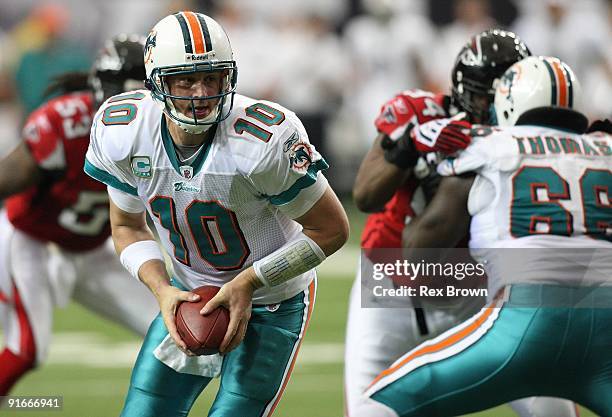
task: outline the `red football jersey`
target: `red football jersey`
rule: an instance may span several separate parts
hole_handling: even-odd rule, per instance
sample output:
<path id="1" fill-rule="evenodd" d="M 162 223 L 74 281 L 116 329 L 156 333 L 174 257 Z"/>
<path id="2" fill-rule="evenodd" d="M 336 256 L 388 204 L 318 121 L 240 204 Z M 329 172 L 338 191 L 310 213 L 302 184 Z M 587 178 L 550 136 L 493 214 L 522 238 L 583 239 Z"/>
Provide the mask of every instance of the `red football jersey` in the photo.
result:
<path id="1" fill-rule="evenodd" d="M 93 116 L 92 95 L 84 92 L 64 95 L 51 100 L 40 107 L 30 115 L 24 127 L 22 135 L 33 157 L 43 171 L 43 178 L 40 184 L 7 199 L 5 203 L 9 219 L 16 228 L 40 240 L 54 242 L 66 249 L 74 251 L 90 250 L 102 244 L 110 234 L 108 199 L 105 185 L 86 175 L 83 170 L 85 156 L 89 143 L 89 134 Z"/>
<path id="2" fill-rule="evenodd" d="M 435 94 L 420 90 L 407 90 L 397 95 L 382 106 L 380 114 L 375 121 L 377 129 L 396 141 L 411 125 L 416 126 L 434 119 L 449 117 L 448 110 L 448 97 L 441 94 Z M 402 233 L 407 218 L 416 216 L 412 204 L 415 192 L 419 185 L 416 179 L 412 178 L 400 187 L 384 207 L 383 211 L 372 214 L 368 216 L 362 235 L 361 244 L 362 248 L 401 248 Z"/>

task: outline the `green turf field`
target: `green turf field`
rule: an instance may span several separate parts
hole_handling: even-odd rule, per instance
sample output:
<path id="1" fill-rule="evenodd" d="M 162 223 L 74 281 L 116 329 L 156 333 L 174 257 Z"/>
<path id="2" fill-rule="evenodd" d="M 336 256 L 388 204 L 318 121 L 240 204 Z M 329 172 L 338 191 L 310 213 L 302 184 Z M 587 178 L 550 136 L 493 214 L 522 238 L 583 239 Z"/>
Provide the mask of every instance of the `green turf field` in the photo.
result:
<path id="1" fill-rule="evenodd" d="M 128 385 L 131 365 L 137 353 L 138 341 L 134 336 L 115 325 L 93 315 L 79 306 L 72 304 L 66 310 L 57 310 L 54 329 L 55 333 L 49 361 L 42 369 L 32 372 L 17 385 L 12 395 L 61 395 L 65 398 L 63 411 L 9 412 L 0 410 L 0 415 L 10 417 L 28 416 L 41 417 L 109 417 L 118 415 Z M 363 223 L 363 217 L 351 210 L 351 216 L 353 233 L 349 247 L 343 253 L 327 260 L 328 265 L 319 273 L 319 288 L 315 312 L 290 383 L 274 416 L 280 417 L 338 417 L 342 415 L 342 364 L 344 329 L 348 296 L 358 251 L 358 230 Z M 214 388 L 211 384 L 193 408 L 192 416 L 206 416 Z M 474 416 L 499 417 L 514 416 L 513 412 L 505 405 Z M 589 412 L 582 416 L 593 416 Z"/>

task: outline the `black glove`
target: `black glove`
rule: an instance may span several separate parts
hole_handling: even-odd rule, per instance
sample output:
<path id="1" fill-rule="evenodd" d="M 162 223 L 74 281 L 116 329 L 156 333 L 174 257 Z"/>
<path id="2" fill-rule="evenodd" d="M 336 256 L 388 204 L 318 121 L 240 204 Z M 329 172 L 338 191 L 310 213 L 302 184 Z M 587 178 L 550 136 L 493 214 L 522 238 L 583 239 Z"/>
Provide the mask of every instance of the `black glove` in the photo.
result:
<path id="1" fill-rule="evenodd" d="M 609 118 L 604 120 L 597 120 L 592 123 L 588 128 L 586 132 L 587 133 L 597 132 L 598 131 L 607 133 L 612 134 L 612 123 Z"/>
<path id="2" fill-rule="evenodd" d="M 419 155 L 410 134 L 413 126 L 409 126 L 401 137 L 397 140 L 393 141 L 386 136 L 381 143 L 381 146 L 384 150 L 384 156 L 386 161 L 397 166 L 402 169 L 408 169 L 412 168 L 416 165 Z"/>

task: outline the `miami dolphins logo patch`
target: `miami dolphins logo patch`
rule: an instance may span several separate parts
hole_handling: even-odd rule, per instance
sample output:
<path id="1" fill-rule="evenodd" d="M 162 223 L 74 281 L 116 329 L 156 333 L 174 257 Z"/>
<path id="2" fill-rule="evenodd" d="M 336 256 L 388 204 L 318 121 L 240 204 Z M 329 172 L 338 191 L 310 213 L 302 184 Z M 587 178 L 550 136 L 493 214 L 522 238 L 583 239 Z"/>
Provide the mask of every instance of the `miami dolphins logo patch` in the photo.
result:
<path id="1" fill-rule="evenodd" d="M 290 163 L 291 168 L 299 172 L 306 171 L 312 162 L 312 150 L 309 144 L 304 142 L 299 142 L 294 144 L 291 148 L 289 155 Z"/>

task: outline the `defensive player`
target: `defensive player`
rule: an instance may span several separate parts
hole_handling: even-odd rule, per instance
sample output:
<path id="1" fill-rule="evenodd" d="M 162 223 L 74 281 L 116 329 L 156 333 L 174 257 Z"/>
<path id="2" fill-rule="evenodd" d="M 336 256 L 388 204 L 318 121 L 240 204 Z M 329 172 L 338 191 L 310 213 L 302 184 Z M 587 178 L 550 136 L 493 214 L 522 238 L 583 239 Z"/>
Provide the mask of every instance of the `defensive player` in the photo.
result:
<path id="1" fill-rule="evenodd" d="M 408 352 L 374 380 L 354 415 L 359 417 L 440 416 L 465 414 L 529 395 L 548 395 L 569 398 L 588 407 L 600 416 L 612 416 L 612 398 L 608 394 L 612 388 L 612 338 L 607 330 L 612 317 L 610 280 L 612 268 L 611 196 L 609 190 L 612 179 L 612 136 L 603 132 L 584 134 L 588 120 L 579 111 L 581 98 L 579 84 L 570 68 L 558 59 L 546 57 L 529 57 L 506 70 L 496 90 L 494 114 L 500 126 L 487 136 L 475 138 L 471 145 L 454 160 L 445 160 L 437 169 L 445 176 L 435 197 L 424 213 L 407 226 L 404 240 L 407 247 L 453 247 L 470 230 L 470 247 L 474 256 L 485 265 L 489 278 L 488 288 L 492 303 L 472 318 Z"/>
<path id="2" fill-rule="evenodd" d="M 307 134 L 295 114 L 278 104 L 236 95 L 237 68 L 227 34 L 216 21 L 203 14 L 186 11 L 165 17 L 151 30 L 144 49 L 148 90 L 110 98 L 96 115 L 84 171 L 109 185 L 113 238 L 123 264 L 157 296 L 161 312 L 150 329 L 136 362 L 122 417 L 186 416 L 196 398 L 215 374 L 215 357 L 201 359 L 202 364 L 184 367 L 186 345 L 177 333 L 174 315 L 178 302 L 197 300 L 197 296 L 187 290 L 203 285 L 221 286 L 220 293 L 203 308 L 203 315 L 222 304 L 230 310 L 230 323 L 221 348 L 223 359 L 220 388 L 208 416 L 269 416 L 274 411 L 287 384 L 313 308 L 316 282 L 314 267 L 343 245 L 348 235 L 348 221 L 340 203 L 320 171 L 328 165 L 309 142 Z M 159 249 L 145 223 L 145 210 L 151 214 L 163 246 L 172 256 L 175 277 L 170 282 Z M 168 346 L 168 333 L 175 342 Z"/>
<path id="3" fill-rule="evenodd" d="M 23 130 L 23 140 L 0 164 L 0 198 L 7 198 L 0 216 L 0 303 L 6 345 L 0 356 L 0 395 L 6 395 L 17 380 L 28 370 L 43 363 L 47 355 L 50 342 L 54 306 L 64 306 L 71 298 L 97 313 L 143 335 L 159 309 L 153 296 L 130 278 L 116 258 L 110 238 L 108 199 L 105 187 L 82 172 L 93 114 L 103 99 L 145 79 L 141 55 L 144 42 L 140 37 L 121 35 L 108 41 L 97 57 L 90 74 L 91 84 L 87 82 L 88 74 L 68 74 L 60 78 L 54 88 L 67 93 L 49 101 L 30 115 Z"/>
<path id="4" fill-rule="evenodd" d="M 362 234 L 361 244 L 366 256 L 362 260 L 369 262 L 369 257 L 385 256 L 386 248 L 401 248 L 402 231 L 406 223 L 421 212 L 434 195 L 439 179 L 434 167 L 421 160 L 417 166 L 418 152 L 437 151 L 448 155 L 467 146 L 471 139 L 464 133 L 472 126 L 465 119 L 447 119 L 462 110 L 471 123 L 489 123 L 489 107 L 493 99 L 493 84 L 510 65 L 530 55 L 527 47 L 514 33 L 493 29 L 473 36 L 459 52 L 452 73 L 452 97 L 416 90 L 408 90 L 398 95 L 382 106 L 381 113 L 375 123 L 380 133 L 361 165 L 354 187 L 354 198 L 359 208 L 365 211 L 376 212 L 369 216 Z M 451 309 L 421 308 L 362 308 L 360 274 L 359 270 L 350 295 L 345 352 L 345 415 L 350 416 L 363 391 L 379 373 L 390 365 L 403 353 L 422 342 L 437 335 L 474 314 L 482 306 L 473 298 Z M 536 398 L 510 404 L 516 412 L 524 416 L 574 417 L 576 408 L 570 401 Z M 421 130 L 416 143 L 411 136 L 424 123 L 430 128 Z M 376 299 L 367 299 L 368 305 L 376 305 Z M 440 123 L 425 123 L 437 119 Z"/>

